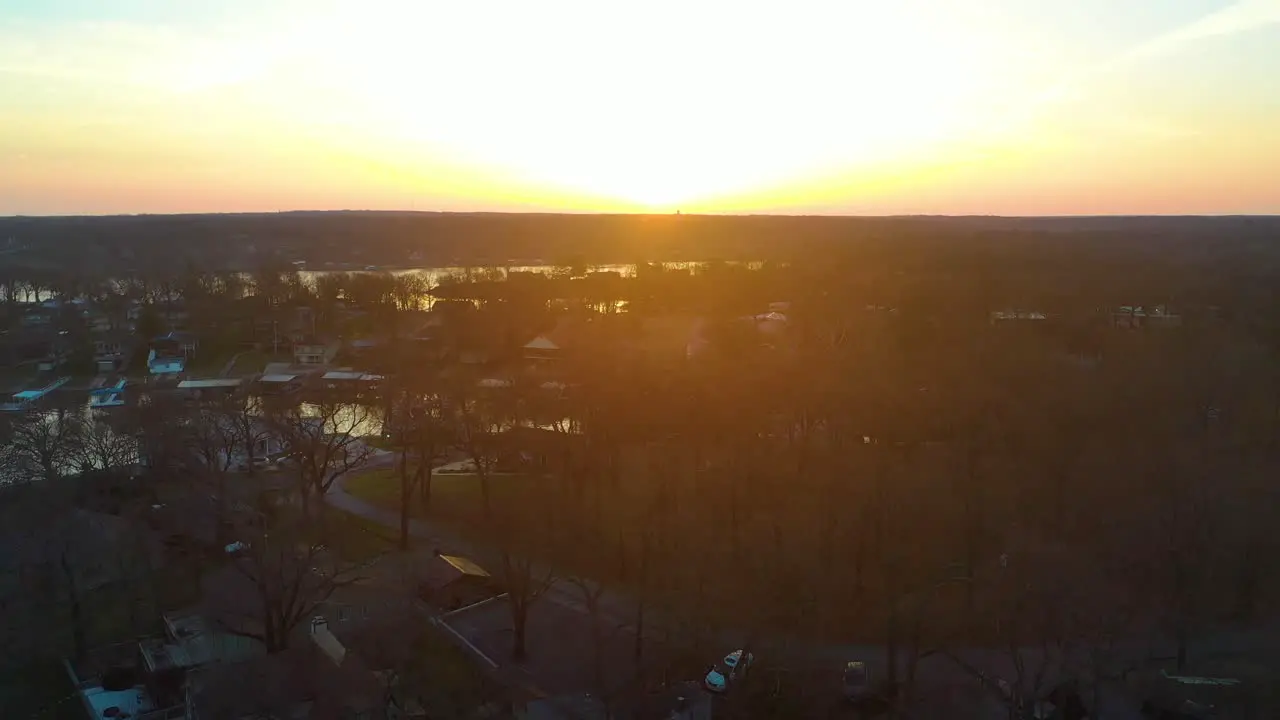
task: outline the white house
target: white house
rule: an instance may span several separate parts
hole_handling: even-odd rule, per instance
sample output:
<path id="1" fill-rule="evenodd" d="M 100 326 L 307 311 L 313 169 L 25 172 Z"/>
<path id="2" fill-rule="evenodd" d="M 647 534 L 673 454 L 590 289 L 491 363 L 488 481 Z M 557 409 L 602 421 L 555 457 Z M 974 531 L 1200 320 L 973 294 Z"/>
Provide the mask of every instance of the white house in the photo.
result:
<path id="1" fill-rule="evenodd" d="M 181 356 L 158 356 L 156 350 L 153 349 L 149 351 L 147 363 L 150 374 L 155 375 L 168 375 L 179 374 L 185 371 L 185 366 L 186 358 Z"/>

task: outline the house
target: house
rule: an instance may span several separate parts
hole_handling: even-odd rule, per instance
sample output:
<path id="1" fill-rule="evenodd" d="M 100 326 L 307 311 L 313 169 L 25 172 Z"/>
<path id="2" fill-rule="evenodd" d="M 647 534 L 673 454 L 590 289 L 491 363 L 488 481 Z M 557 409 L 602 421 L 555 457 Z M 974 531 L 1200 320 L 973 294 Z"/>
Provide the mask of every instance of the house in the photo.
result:
<path id="1" fill-rule="evenodd" d="M 154 338 L 151 343 L 151 349 L 148 354 L 148 369 L 151 375 L 170 375 L 184 372 L 190 355 L 198 348 L 198 342 L 194 335 L 187 333 L 171 332 L 165 335 Z"/>
<path id="2" fill-rule="evenodd" d="M 66 364 L 69 358 L 69 354 L 58 344 L 51 347 L 48 353 L 37 362 L 37 369 L 41 372 L 50 372 Z"/>
<path id="3" fill-rule="evenodd" d="M 162 355 L 154 348 L 149 351 L 147 362 L 149 373 L 153 375 L 171 375 L 182 374 L 185 370 L 186 358 L 182 356 Z"/>
<path id="4" fill-rule="evenodd" d="M 56 316 L 56 311 L 42 306 L 27 308 L 21 316 L 20 321 L 21 328 L 39 328 L 51 326 Z"/>
<path id="5" fill-rule="evenodd" d="M 172 331 L 164 335 L 154 338 L 152 342 L 153 347 L 158 347 L 162 346 L 176 351 L 176 352 L 188 357 L 196 352 L 198 348 L 198 338 L 192 333 Z"/>
<path id="6" fill-rule="evenodd" d="M 420 579 L 418 591 L 420 599 L 435 607 L 450 610 L 466 606 L 496 596 L 500 591 L 498 583 L 488 572 L 470 559 L 461 556 L 440 554 L 437 550 L 418 571 Z"/>
<path id="7" fill-rule="evenodd" d="M 263 655 L 265 649 L 256 641 L 220 629 L 208 622 L 204 616 L 195 612 L 163 614 L 164 636 L 146 639 L 138 643 L 144 670 L 150 674 L 178 668 L 188 670 L 215 663 L 232 663 Z"/>
<path id="8" fill-rule="evenodd" d="M 380 350 L 384 349 L 384 344 L 381 340 L 374 338 L 361 338 L 350 341 L 350 350 L 353 355 L 357 357 L 364 358 L 375 356 Z"/>
<path id="9" fill-rule="evenodd" d="M 118 371 L 127 361 L 134 348 L 135 340 L 132 333 L 124 331 L 106 331 L 95 333 L 92 340 L 95 366 L 99 372 L 107 373 Z"/>
<path id="10" fill-rule="evenodd" d="M 326 365 L 332 362 L 338 351 L 339 344 L 322 340 L 313 336 L 306 336 L 293 344 L 293 351 L 295 362 L 300 365 Z"/>
<path id="11" fill-rule="evenodd" d="M 564 317 L 550 330 L 535 336 L 523 345 L 521 352 L 524 359 L 536 364 L 548 364 L 561 360 L 582 347 L 585 336 L 589 331 L 602 329 L 602 323 L 570 317 Z"/>
<path id="12" fill-rule="evenodd" d="M 132 720 L 187 720 L 183 674 L 181 670 L 150 673 L 146 671 L 136 643 L 124 643 L 93 650 L 84 658 L 75 661 L 63 660 L 64 669 L 88 718 L 128 718 Z"/>
<path id="13" fill-rule="evenodd" d="M 255 657 L 236 664 L 207 665 L 188 675 L 186 710 L 188 720 L 256 720 L 263 717 L 309 719 L 419 720 L 428 716 L 419 703 L 396 692 L 396 673 L 370 660 L 357 648 L 348 646 L 346 639 L 334 632 L 323 618 L 314 618 L 307 629 L 308 637 L 280 653 Z"/>
<path id="14" fill-rule="evenodd" d="M 315 609 L 317 613 L 293 628 L 288 648 L 271 655 L 247 655 L 239 662 L 203 663 L 196 672 L 188 672 L 188 718 L 245 720 L 267 716 L 297 718 L 396 718 L 410 720 L 427 717 L 417 703 L 400 695 L 394 670 L 411 661 L 426 628 L 414 609 L 408 591 L 363 580 L 339 588 Z M 239 626 L 239 630 L 254 630 L 258 595 L 252 582 L 237 569 L 215 573 L 209 585 L 213 601 L 208 610 L 220 626 Z"/>

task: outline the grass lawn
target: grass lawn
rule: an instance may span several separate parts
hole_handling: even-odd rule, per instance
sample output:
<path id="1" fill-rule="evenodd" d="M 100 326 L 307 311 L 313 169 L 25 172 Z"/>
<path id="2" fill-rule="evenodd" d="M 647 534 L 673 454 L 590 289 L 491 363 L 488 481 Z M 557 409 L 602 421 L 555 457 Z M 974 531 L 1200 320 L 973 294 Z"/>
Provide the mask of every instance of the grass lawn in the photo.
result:
<path id="1" fill-rule="evenodd" d="M 401 689 L 404 695 L 420 699 L 428 717 L 462 717 L 472 715 L 477 708 L 492 700 L 500 690 L 492 679 L 466 653 L 443 636 L 443 631 L 433 629 L 425 633 L 419 646 L 415 661 L 401 677 Z"/>
<path id="2" fill-rule="evenodd" d="M 395 548 L 397 539 L 393 531 L 375 522 L 367 520 L 335 508 L 324 505 L 324 525 L 328 536 L 327 543 L 345 562 L 360 563 L 370 560 Z M 310 542 L 320 542 L 319 536 L 309 539 Z M 317 528 L 311 530 L 318 533 Z"/>
<path id="3" fill-rule="evenodd" d="M 432 517 L 447 520 L 461 520 L 479 518 L 484 510 L 479 478 L 473 474 L 435 474 L 432 480 L 431 501 Z M 400 478 L 395 468 L 381 468 L 359 474 L 346 480 L 344 485 L 348 493 L 374 505 L 398 511 L 400 503 Z M 498 475 L 490 477 L 490 486 L 495 504 L 517 499 L 532 484 L 532 479 L 522 475 Z M 424 518 L 421 501 L 415 494 L 412 503 L 412 517 Z"/>

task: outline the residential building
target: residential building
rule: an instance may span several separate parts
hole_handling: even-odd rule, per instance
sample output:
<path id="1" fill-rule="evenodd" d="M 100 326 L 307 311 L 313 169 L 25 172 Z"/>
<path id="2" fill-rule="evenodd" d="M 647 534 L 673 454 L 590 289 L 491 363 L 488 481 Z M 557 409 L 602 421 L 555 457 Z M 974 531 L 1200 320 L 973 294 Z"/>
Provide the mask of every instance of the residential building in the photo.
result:
<path id="1" fill-rule="evenodd" d="M 135 346 L 135 340 L 132 333 L 124 331 L 105 331 L 95 333 L 92 340 L 95 364 L 98 372 L 108 373 L 120 370 L 126 363 Z"/>
<path id="2" fill-rule="evenodd" d="M 149 351 L 147 362 L 149 373 L 153 375 L 175 375 L 185 372 L 186 358 L 182 356 L 162 355 L 155 349 Z"/>
<path id="3" fill-rule="evenodd" d="M 171 332 L 165 335 L 153 339 L 148 356 L 148 370 L 153 375 L 170 375 L 184 372 L 188 360 L 198 347 L 198 342 L 195 336 L 189 333 Z"/>
<path id="4" fill-rule="evenodd" d="M 328 342 L 313 336 L 308 336 L 293 344 L 293 351 L 295 362 L 300 365 L 326 365 L 332 362 L 338 351 L 340 344 L 333 342 Z"/>
<path id="5" fill-rule="evenodd" d="M 171 348 L 185 356 L 192 356 L 198 349 L 198 339 L 193 333 L 172 331 L 164 335 L 153 339 L 153 346 L 163 346 Z"/>

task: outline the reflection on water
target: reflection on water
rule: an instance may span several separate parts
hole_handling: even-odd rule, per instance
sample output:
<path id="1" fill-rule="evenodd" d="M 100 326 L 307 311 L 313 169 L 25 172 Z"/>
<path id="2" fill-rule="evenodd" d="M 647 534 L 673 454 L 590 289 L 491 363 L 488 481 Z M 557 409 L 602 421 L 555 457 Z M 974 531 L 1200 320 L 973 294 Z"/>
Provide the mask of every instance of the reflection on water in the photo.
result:
<path id="1" fill-rule="evenodd" d="M 51 409 L 36 414 L 37 421 L 44 425 L 37 432 L 38 437 L 53 438 L 70 431 L 72 425 L 78 425 L 79 437 L 67 441 L 65 446 L 58 451 L 54 466 L 58 473 L 65 476 L 90 471 L 133 465 L 139 461 L 140 444 L 135 436 L 117 430 L 108 412 L 91 408 L 87 399 L 83 403 L 60 409 Z M 6 466 L 0 482 L 10 482 L 32 478 L 17 477 L 22 469 Z"/>
<path id="2" fill-rule="evenodd" d="M 336 405 L 327 404 L 323 406 L 313 403 L 302 402 L 299 407 L 300 414 L 304 417 L 327 417 L 325 432 L 335 434 L 349 434 L 359 437 L 374 435 L 381 435 L 385 424 L 384 411 L 381 407 L 370 404 L 344 403 Z"/>

